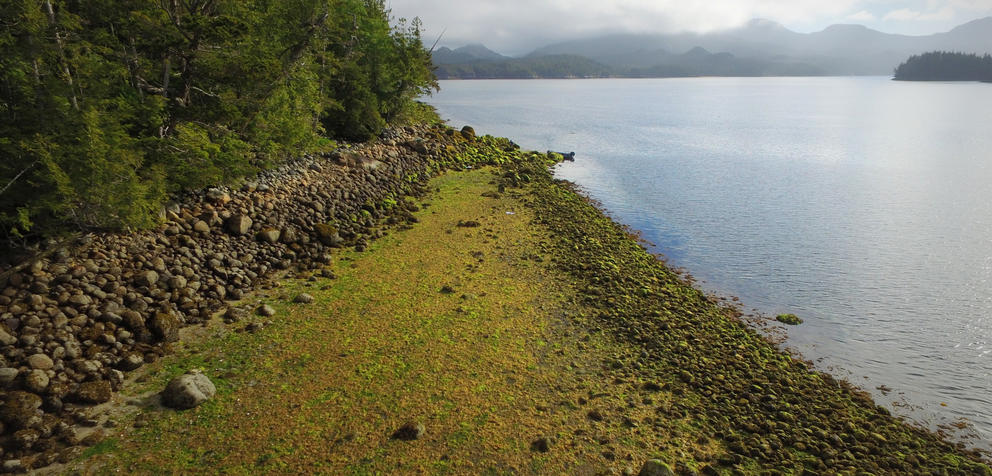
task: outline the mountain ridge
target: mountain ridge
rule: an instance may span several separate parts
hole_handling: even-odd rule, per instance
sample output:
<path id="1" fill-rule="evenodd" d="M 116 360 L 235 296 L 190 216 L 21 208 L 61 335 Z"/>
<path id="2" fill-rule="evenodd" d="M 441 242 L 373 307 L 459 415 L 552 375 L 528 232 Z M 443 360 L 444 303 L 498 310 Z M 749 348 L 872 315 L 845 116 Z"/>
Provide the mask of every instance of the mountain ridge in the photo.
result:
<path id="1" fill-rule="evenodd" d="M 992 52 L 992 15 L 962 24 L 946 32 L 920 36 L 913 36 L 885 33 L 857 24 L 833 24 L 817 32 L 799 33 L 771 20 L 754 19 L 738 27 L 709 33 L 639 34 L 612 34 L 559 42 L 539 47 L 518 58 L 504 56 L 481 47 L 496 56 L 485 58 L 478 54 L 468 61 L 452 62 L 445 58 L 446 52 L 434 60 L 437 65 L 483 62 L 507 62 L 551 56 L 582 57 L 611 68 L 611 76 L 641 76 L 646 71 L 677 71 L 682 75 L 751 76 L 786 75 L 890 75 L 896 67 L 908 57 L 930 51 L 950 51 L 978 54 Z M 698 50 L 704 50 L 710 56 L 703 58 Z M 687 51 L 697 53 L 686 56 Z"/>

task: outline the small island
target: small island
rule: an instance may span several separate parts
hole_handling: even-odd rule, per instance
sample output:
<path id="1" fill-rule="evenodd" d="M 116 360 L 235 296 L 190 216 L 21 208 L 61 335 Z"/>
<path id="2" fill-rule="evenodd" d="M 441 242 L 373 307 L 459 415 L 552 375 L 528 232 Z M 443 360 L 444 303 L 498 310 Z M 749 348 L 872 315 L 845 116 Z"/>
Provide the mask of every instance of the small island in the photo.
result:
<path id="1" fill-rule="evenodd" d="M 988 54 L 981 56 L 974 54 L 935 51 L 913 56 L 896 68 L 894 75 L 894 80 L 913 81 L 979 81 L 988 82 L 992 81 L 992 57 Z"/>

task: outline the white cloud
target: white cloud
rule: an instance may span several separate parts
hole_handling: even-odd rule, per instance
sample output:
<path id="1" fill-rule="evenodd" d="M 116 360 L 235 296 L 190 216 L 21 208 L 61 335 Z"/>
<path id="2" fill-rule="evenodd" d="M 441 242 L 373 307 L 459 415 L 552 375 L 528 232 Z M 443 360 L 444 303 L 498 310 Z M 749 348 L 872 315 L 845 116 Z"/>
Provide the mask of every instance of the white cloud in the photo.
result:
<path id="1" fill-rule="evenodd" d="M 835 23 L 856 22 L 893 32 L 911 31 L 920 33 L 921 24 L 947 29 L 977 16 L 992 15 L 992 0 L 717 0 L 697 1 L 675 0 L 479 0 L 463 1 L 441 0 L 387 0 L 397 17 L 421 16 L 425 26 L 425 39 L 431 42 L 445 30 L 443 44 L 458 46 L 472 42 L 480 42 L 503 53 L 518 54 L 551 42 L 592 35 L 621 32 L 652 33 L 668 33 L 682 31 L 704 32 L 734 27 L 754 18 L 766 18 L 800 31 L 814 31 Z"/>
<path id="2" fill-rule="evenodd" d="M 941 21 L 950 20 L 955 17 L 956 11 L 954 7 L 950 6 L 946 6 L 938 10 L 925 12 L 905 8 L 891 11 L 883 17 L 883 21 Z"/>
<path id="3" fill-rule="evenodd" d="M 846 16 L 846 20 L 851 21 L 862 22 L 866 22 L 873 21 L 876 19 L 875 15 L 865 10 L 861 10 L 856 13 Z"/>

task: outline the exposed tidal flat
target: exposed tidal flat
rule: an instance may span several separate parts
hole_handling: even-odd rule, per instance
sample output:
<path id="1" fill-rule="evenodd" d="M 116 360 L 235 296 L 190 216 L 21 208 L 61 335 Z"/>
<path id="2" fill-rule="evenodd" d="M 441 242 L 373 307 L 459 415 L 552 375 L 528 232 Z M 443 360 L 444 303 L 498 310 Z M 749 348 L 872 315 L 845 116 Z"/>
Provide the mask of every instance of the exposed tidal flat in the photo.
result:
<path id="1" fill-rule="evenodd" d="M 474 124 L 480 131 L 512 137 L 524 147 L 576 152 L 576 162 L 560 165 L 555 175 L 575 182 L 614 218 L 638 231 L 672 265 L 687 269 L 704 289 L 722 296 L 738 296 L 743 310 L 768 317 L 794 312 L 805 323 L 788 328 L 787 346 L 872 393 L 880 404 L 935 429 L 956 433 L 985 448 L 992 439 L 992 268 L 992 192 L 989 159 L 992 90 L 979 83 L 904 83 L 885 78 L 718 78 L 562 81 L 449 81 L 430 102 L 455 123 Z"/>
<path id="2" fill-rule="evenodd" d="M 374 242 L 337 251 L 316 269 L 300 269 L 245 298 L 243 306 L 270 305 L 271 316 L 245 316 L 240 322 L 189 329 L 170 355 L 148 366 L 122 390 L 133 406 L 76 465 L 95 473 L 447 474 L 611 474 L 648 468 L 659 474 L 903 473 L 991 474 L 976 455 L 895 418 L 864 393 L 777 349 L 740 320 L 735 309 L 717 304 L 640 246 L 629 230 L 609 219 L 568 183 L 553 179 L 548 155 L 516 151 L 507 140 L 436 132 L 425 134 L 425 149 L 454 154 L 450 169 L 427 184 L 428 193 L 393 198 L 394 205 L 411 212 L 406 221 L 384 221 Z M 189 411 L 175 412 L 156 407 L 153 396 L 171 377 L 197 366 L 217 382 L 217 397 Z M 360 147 L 352 152 L 360 157 L 370 152 Z"/>

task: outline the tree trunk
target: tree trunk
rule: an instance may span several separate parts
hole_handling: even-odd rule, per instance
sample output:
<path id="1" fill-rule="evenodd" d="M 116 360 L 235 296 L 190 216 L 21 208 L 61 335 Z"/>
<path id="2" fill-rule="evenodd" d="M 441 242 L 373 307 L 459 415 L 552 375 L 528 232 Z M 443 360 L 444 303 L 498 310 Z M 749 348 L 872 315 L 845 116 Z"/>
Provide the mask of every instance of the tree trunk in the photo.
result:
<path id="1" fill-rule="evenodd" d="M 63 41 L 58 29 L 57 22 L 52 4 L 50 0 L 45 0 L 45 5 L 57 45 L 61 66 L 70 90 L 70 98 L 73 108 L 78 111 L 79 107 L 74 85 L 74 81 L 65 55 Z"/>

